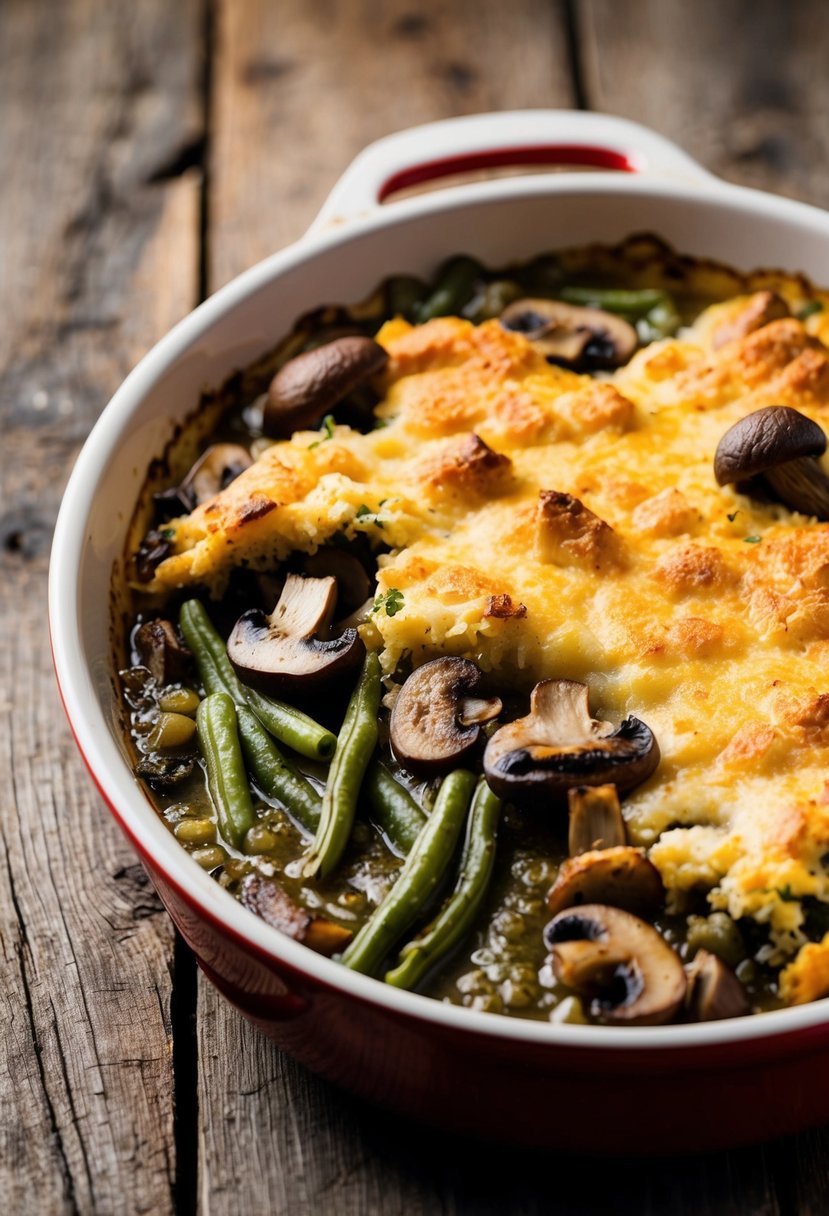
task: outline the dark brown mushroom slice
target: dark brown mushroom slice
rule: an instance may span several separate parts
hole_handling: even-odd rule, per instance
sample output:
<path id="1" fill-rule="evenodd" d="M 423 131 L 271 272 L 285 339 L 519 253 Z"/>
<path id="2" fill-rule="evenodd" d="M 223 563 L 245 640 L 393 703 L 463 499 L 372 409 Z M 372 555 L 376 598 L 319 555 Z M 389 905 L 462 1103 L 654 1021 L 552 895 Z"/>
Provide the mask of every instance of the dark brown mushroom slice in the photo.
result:
<path id="1" fill-rule="evenodd" d="M 142 757 L 135 766 L 134 773 L 157 790 L 164 790 L 172 788 L 191 776 L 195 765 L 195 757 L 191 755 L 172 755 L 162 756 L 155 754 Z"/>
<path id="2" fill-rule="evenodd" d="M 607 849 L 627 845 L 627 835 L 616 786 L 611 784 L 594 787 L 578 786 L 568 790 L 568 849 L 571 858 L 595 850 Z"/>
<path id="3" fill-rule="evenodd" d="M 791 509 L 829 521 L 829 479 L 819 460 L 827 446 L 826 434 L 819 425 L 798 411 L 788 406 L 772 405 L 755 411 L 741 419 L 725 432 L 718 445 L 714 460 L 714 471 L 717 482 L 722 485 L 735 483 L 740 490 L 750 494 L 756 487 Z"/>
<path id="4" fill-rule="evenodd" d="M 712 952 L 700 949 L 686 969 L 688 984 L 686 1000 L 686 1013 L 690 1021 L 716 1021 L 749 1014 L 751 1010 L 746 990 L 731 968 Z"/>
<path id="5" fill-rule="evenodd" d="M 354 554 L 344 549 L 332 547 L 322 547 L 313 554 L 306 556 L 303 562 L 303 572 L 312 577 L 335 577 L 337 585 L 337 614 L 343 615 L 352 613 L 367 601 L 373 586 L 364 566 Z"/>
<path id="6" fill-rule="evenodd" d="M 143 583 L 150 582 L 154 577 L 156 568 L 173 553 L 173 545 L 169 536 L 165 536 L 163 532 L 156 529 L 150 529 L 142 540 L 135 555 L 135 568 L 136 578 Z"/>
<path id="7" fill-rule="evenodd" d="M 523 298 L 513 302 L 501 313 L 500 321 L 505 328 L 524 334 L 537 350 L 549 360 L 582 370 L 613 368 L 627 363 L 639 344 L 635 328 L 622 318 L 606 311 L 543 298 Z"/>
<path id="8" fill-rule="evenodd" d="M 383 368 L 388 358 L 387 352 L 372 339 L 362 336 L 345 336 L 303 353 L 288 361 L 275 375 L 270 385 L 264 410 L 263 425 L 265 433 L 273 437 L 288 437 L 295 431 L 313 426 L 341 400 Z"/>
<path id="9" fill-rule="evenodd" d="M 483 678 L 480 669 L 471 661 L 456 657 L 443 657 L 425 663 L 409 676 L 396 699 L 390 718 L 390 741 L 396 760 L 417 775 L 430 776 L 442 774 L 461 763 L 479 744 L 482 725 L 498 716 L 502 708 L 500 698 L 482 698 L 479 693 Z"/>
<path id="10" fill-rule="evenodd" d="M 192 669 L 192 653 L 182 640 L 175 625 L 169 620 L 159 618 L 141 623 L 133 637 L 133 644 L 142 664 L 148 669 L 159 685 L 177 683 L 188 679 Z"/>
<path id="11" fill-rule="evenodd" d="M 172 518 L 189 513 L 218 494 L 253 463 L 248 449 L 238 444 L 230 443 L 211 444 L 190 469 L 180 485 L 157 493 L 153 497 L 157 512 L 161 518 Z"/>
<path id="12" fill-rule="evenodd" d="M 326 685 L 355 670 L 363 659 L 365 648 L 355 629 L 349 629 L 337 637 L 327 638 L 336 599 L 336 582 L 334 578 L 315 579 L 289 574 L 275 610 L 269 616 L 258 609 L 247 610 L 236 622 L 227 643 L 228 656 L 240 680 L 263 692 L 281 695 Z"/>
<path id="13" fill-rule="evenodd" d="M 665 889 L 659 872 L 641 849 L 627 845 L 582 853 L 578 857 L 566 859 L 562 864 L 547 898 L 548 909 L 554 915 L 566 908 L 586 904 L 602 904 L 625 910 L 645 919 L 653 918 L 665 904 Z"/>
<path id="14" fill-rule="evenodd" d="M 487 780 L 494 792 L 505 799 L 530 806 L 565 800 L 568 789 L 579 786 L 615 784 L 620 792 L 627 792 L 650 776 L 657 766 L 660 756 L 658 745 L 650 728 L 638 718 L 628 717 L 616 729 L 611 723 L 595 720 L 590 716 L 587 685 L 569 680 L 544 680 L 533 688 L 529 715 L 501 727 L 488 741 L 484 755 L 484 769 Z"/>
<path id="15" fill-rule="evenodd" d="M 544 929 L 544 941 L 551 953 L 553 970 L 557 979 L 590 1001 L 590 1013 L 597 1020 L 610 1025 L 641 1026 L 666 1024 L 675 1016 L 685 997 L 687 983 L 685 971 L 676 952 L 653 927 L 627 911 L 598 904 L 561 911 Z"/>
<path id="16" fill-rule="evenodd" d="M 322 916 L 313 914 L 295 902 L 281 887 L 257 874 L 248 874 L 243 880 L 240 890 L 240 901 L 247 909 L 284 934 L 308 946 L 315 951 L 328 957 L 340 952 L 349 944 L 353 935 L 350 930 Z"/>

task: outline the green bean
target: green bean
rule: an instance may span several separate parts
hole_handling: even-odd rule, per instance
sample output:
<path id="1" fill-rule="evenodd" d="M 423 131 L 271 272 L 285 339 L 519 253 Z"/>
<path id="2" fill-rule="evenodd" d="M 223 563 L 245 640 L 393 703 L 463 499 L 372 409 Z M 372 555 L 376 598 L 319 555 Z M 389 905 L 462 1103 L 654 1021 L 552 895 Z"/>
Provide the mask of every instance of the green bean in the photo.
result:
<path id="1" fill-rule="evenodd" d="M 439 278 L 430 295 L 423 301 L 418 311 L 418 321 L 422 323 L 436 317 L 457 314 L 472 297 L 476 284 L 485 277 L 481 265 L 471 257 L 459 256 L 449 260 L 441 269 Z"/>
<path id="2" fill-rule="evenodd" d="M 299 754 L 312 759 L 328 760 L 333 756 L 337 743 L 336 736 L 303 712 L 249 688 L 243 688 L 245 698 L 256 716 L 273 736 Z"/>
<path id="3" fill-rule="evenodd" d="M 490 789 L 485 780 L 481 777 L 472 802 L 458 880 L 453 894 L 430 925 L 419 935 L 402 948 L 398 965 L 385 975 L 386 982 L 398 987 L 410 989 L 416 986 L 433 964 L 450 952 L 469 932 L 486 893 L 493 870 L 498 824 L 502 802 Z"/>
<path id="4" fill-rule="evenodd" d="M 319 823 L 321 810 L 321 797 L 310 783 L 294 770 L 252 712 L 244 706 L 237 709 L 240 738 L 247 766 L 260 790 L 266 795 L 279 801 L 308 832 L 316 832 Z"/>
<path id="5" fill-rule="evenodd" d="M 404 857 L 409 853 L 427 818 L 409 792 L 399 783 L 379 760 L 374 760 L 369 766 L 364 779 L 362 791 L 368 805 L 370 818 L 385 836 L 394 850 Z"/>
<path id="6" fill-rule="evenodd" d="M 183 604 L 180 613 L 180 627 L 201 671 L 203 662 L 209 658 L 213 663 L 217 687 L 209 691 L 226 691 L 238 705 L 249 704 L 258 718 L 274 737 L 300 754 L 312 759 L 327 759 L 333 756 L 337 738 L 307 715 L 281 702 L 263 695 L 243 685 L 237 676 L 227 655 L 225 643 L 214 627 L 202 603 L 198 600 L 191 600 Z"/>
<path id="7" fill-rule="evenodd" d="M 628 290 L 573 286 L 565 286 L 560 289 L 559 295 L 562 300 L 576 305 L 600 308 L 610 312 L 642 318 L 658 305 L 663 305 L 668 297 L 664 291 L 657 289 Z"/>
<path id="8" fill-rule="evenodd" d="M 321 817 L 313 847 L 303 870 L 304 877 L 327 877 L 337 865 L 349 839 L 354 821 L 361 784 L 377 743 L 379 706 L 381 693 L 381 671 L 378 653 L 370 651 L 366 654 L 360 679 L 350 699 L 329 772 L 322 804 Z"/>
<path id="9" fill-rule="evenodd" d="M 398 275 L 388 279 L 385 285 L 388 315 L 392 317 L 401 316 L 413 323 L 417 318 L 420 306 L 428 292 L 428 286 L 421 280 L 413 276 L 405 275 Z"/>
<path id="10" fill-rule="evenodd" d="M 217 813 L 219 831 L 225 841 L 238 849 L 245 833 L 256 821 L 237 728 L 237 714 L 233 701 L 226 693 L 217 692 L 207 696 L 200 704 L 197 714 L 198 739 L 206 765 L 208 788 Z"/>
<path id="11" fill-rule="evenodd" d="M 456 770 L 444 779 L 431 815 L 422 829 L 396 881 L 386 897 L 360 931 L 343 955 L 342 962 L 352 969 L 367 974 L 374 974 L 392 947 L 417 919 L 440 884 L 449 865 L 465 820 L 475 780 L 474 775 L 466 770 Z"/>

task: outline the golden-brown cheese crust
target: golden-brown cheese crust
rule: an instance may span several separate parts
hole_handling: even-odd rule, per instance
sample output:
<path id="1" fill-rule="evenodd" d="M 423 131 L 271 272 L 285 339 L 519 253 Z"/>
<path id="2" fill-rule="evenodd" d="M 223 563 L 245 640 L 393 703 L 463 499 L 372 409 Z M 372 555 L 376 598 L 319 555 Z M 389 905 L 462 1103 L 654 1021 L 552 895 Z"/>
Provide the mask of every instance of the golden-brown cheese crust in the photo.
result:
<path id="1" fill-rule="evenodd" d="M 363 436 L 339 425 L 330 439 L 309 431 L 275 445 L 213 501 L 174 523 L 176 553 L 158 567 L 153 591 L 204 583 L 220 594 L 230 568 L 241 563 L 267 570 L 293 550 L 312 551 L 335 534 L 365 536 L 388 549 L 380 556 L 379 591 L 401 590 L 401 611 L 372 617 L 388 674 L 407 652 L 416 664 L 440 652 L 465 655 L 524 689 L 546 676 L 586 680 L 595 715 L 617 721 L 631 712 L 648 722 L 659 740 L 663 760 L 653 777 L 624 801 L 630 842 L 649 848 L 675 909 L 705 891 L 711 905 L 764 923 L 770 939 L 763 956 L 780 963 L 804 946 L 804 897 L 829 900 L 829 813 L 824 784 L 829 765 L 829 526 L 716 485 L 711 466 L 719 438 L 736 420 L 765 403 L 790 404 L 829 427 L 829 361 L 813 318 L 807 327 L 791 316 L 763 321 L 763 305 L 749 301 L 749 314 L 725 331 L 706 315 L 683 338 L 653 343 L 613 376 L 599 382 L 547 364 L 524 338 L 492 321 L 477 327 L 457 318 L 440 318 L 417 328 L 393 320 L 377 336 L 390 354 L 378 416 L 385 425 Z M 829 967 L 811 946 L 785 980 L 791 1001 L 818 990 Z"/>

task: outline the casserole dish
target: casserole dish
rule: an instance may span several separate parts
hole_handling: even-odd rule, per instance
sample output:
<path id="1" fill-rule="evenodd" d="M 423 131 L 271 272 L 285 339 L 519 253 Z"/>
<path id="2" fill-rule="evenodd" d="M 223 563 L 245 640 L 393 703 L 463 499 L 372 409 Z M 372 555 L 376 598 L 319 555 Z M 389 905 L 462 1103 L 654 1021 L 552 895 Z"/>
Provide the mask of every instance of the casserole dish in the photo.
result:
<path id="1" fill-rule="evenodd" d="M 829 224 L 820 211 L 721 184 L 660 138 L 634 125 L 596 115 L 527 113 L 457 120 L 393 137 L 366 151 L 345 175 L 306 238 L 228 285 L 165 338 L 132 374 L 101 419 L 74 472 L 57 528 L 50 598 L 56 666 L 69 717 L 89 767 L 118 819 L 136 846 L 176 923 L 219 988 L 305 1064 L 367 1096 L 451 1127 L 538 1144 L 624 1151 L 719 1146 L 789 1131 L 826 1116 L 821 1073 L 827 1069 L 825 1003 L 723 1024 L 631 1030 L 514 1023 L 393 991 L 317 957 L 251 918 L 181 853 L 133 781 L 113 706 L 110 576 L 123 551 L 126 529 L 148 465 L 196 403 L 201 392 L 258 358 L 299 314 L 325 299 L 358 300 L 390 270 L 424 274 L 460 248 L 492 264 L 520 260 L 555 243 L 615 242 L 635 231 L 654 231 L 683 252 L 748 269 L 765 262 L 829 281 Z M 629 171 L 623 174 L 543 175 L 475 184 L 379 207 L 379 200 L 401 187 L 462 169 L 526 162 L 579 163 Z M 635 1119 L 618 1117 L 633 1091 L 642 1097 Z"/>

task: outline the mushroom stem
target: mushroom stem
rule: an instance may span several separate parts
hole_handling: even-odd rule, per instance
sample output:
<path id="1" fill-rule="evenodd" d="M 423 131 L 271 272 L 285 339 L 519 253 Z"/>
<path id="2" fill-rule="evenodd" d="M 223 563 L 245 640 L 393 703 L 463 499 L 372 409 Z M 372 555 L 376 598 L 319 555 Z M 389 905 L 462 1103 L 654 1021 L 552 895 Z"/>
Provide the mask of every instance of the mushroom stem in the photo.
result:
<path id="1" fill-rule="evenodd" d="M 817 457 L 801 457 L 766 471 L 764 477 L 777 499 L 792 509 L 824 521 L 829 520 L 829 480 Z"/>
<path id="2" fill-rule="evenodd" d="M 611 784 L 596 787 L 580 786 L 568 790 L 569 821 L 568 848 L 571 858 L 589 851 L 608 849 L 627 844 L 626 831 L 616 786 Z"/>

